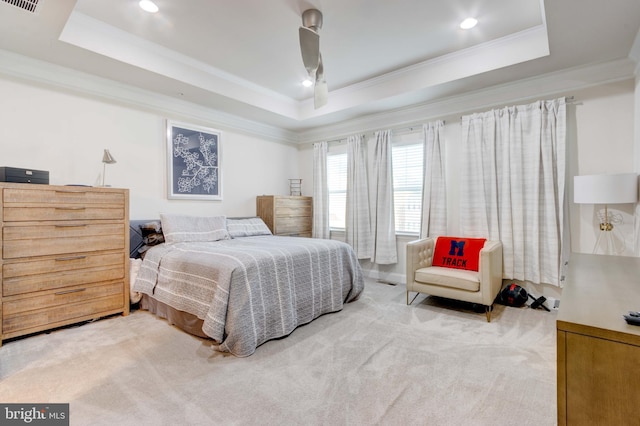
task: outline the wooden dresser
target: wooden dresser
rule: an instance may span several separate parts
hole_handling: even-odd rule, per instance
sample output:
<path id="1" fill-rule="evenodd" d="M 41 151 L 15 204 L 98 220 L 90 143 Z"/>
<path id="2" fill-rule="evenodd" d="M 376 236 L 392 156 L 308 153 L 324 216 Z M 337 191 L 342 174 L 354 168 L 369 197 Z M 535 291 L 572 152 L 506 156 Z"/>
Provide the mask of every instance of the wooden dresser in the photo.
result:
<path id="1" fill-rule="evenodd" d="M 118 313 L 129 314 L 129 232 L 128 219 L 129 193 L 127 189 L 0 183 L 0 267 L 0 279 L 2 290 L 0 297 L 0 315 L 2 322 L 0 341 L 44 330 Z"/>
<path id="2" fill-rule="evenodd" d="M 557 320 L 557 393 L 559 425 L 607 425 L 640 424 L 638 418 L 640 371 L 640 326 L 628 325 L 622 316 L 630 311 L 640 311 L 640 258 L 628 257 L 572 254 Z"/>
<path id="3" fill-rule="evenodd" d="M 313 208 L 312 201 L 312 197 L 302 196 L 291 196 L 263 195 L 256 198 L 256 210 L 257 216 L 261 217 L 274 235 L 311 237 L 313 221 L 312 214 Z"/>

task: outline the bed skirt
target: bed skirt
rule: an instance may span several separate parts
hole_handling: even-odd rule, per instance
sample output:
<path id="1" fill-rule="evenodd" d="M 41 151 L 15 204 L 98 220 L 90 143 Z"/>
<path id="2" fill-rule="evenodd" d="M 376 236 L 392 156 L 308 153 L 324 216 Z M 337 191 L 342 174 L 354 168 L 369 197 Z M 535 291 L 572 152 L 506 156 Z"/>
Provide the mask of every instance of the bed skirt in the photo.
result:
<path id="1" fill-rule="evenodd" d="M 166 319 L 171 325 L 174 325 L 190 334 L 203 338 L 210 339 L 202 330 L 203 321 L 194 315 L 171 307 L 143 293 L 140 303 L 140 308 L 148 311 L 154 314 L 160 318 Z"/>

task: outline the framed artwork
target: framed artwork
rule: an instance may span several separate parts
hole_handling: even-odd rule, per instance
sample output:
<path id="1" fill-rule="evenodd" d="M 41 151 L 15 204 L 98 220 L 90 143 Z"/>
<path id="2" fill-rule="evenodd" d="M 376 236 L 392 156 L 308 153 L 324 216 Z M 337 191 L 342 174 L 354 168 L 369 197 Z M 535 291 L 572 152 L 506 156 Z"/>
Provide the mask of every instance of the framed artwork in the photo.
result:
<path id="1" fill-rule="evenodd" d="M 214 129 L 167 120 L 168 199 L 179 199 L 222 200 L 221 161 L 221 132 Z"/>

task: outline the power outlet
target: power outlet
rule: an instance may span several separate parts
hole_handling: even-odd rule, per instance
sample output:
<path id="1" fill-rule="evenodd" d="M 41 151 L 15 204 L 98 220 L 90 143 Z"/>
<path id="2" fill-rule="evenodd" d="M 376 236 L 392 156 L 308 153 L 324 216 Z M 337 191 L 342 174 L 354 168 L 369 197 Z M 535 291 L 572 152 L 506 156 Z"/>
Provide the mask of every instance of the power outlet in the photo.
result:
<path id="1" fill-rule="evenodd" d="M 556 299 L 552 297 L 548 297 L 545 303 L 545 305 L 550 309 L 557 310 L 559 309 L 560 301 L 559 299 Z"/>

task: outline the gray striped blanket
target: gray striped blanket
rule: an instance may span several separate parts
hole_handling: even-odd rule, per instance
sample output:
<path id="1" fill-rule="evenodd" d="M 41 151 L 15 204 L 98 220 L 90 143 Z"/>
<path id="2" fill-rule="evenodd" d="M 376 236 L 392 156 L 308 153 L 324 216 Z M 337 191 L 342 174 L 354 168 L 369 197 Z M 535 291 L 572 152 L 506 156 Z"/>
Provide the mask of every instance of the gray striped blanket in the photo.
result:
<path id="1" fill-rule="evenodd" d="M 133 287 L 134 291 L 144 293 L 176 309 L 191 313 L 202 319 L 204 333 L 219 343 L 219 349 L 237 356 L 250 356 L 260 344 L 268 340 L 288 335 L 298 326 L 309 322 L 323 314 L 341 310 L 344 304 L 357 299 L 364 288 L 363 274 L 354 252 L 347 244 L 332 240 L 274 236 L 256 236 L 209 242 L 164 244 L 152 247 L 146 254 Z"/>

